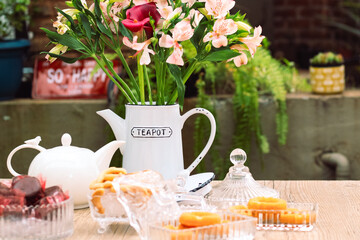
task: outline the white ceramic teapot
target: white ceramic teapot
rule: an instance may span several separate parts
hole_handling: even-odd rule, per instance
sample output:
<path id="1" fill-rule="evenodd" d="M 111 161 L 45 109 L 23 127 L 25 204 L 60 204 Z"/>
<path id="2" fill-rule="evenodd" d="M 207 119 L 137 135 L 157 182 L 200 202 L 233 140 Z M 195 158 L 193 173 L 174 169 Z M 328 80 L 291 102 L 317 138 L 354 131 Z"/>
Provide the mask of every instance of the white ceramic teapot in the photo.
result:
<path id="1" fill-rule="evenodd" d="M 46 149 L 40 146 L 41 137 L 39 136 L 33 139 L 25 141 L 25 144 L 19 146 L 12 150 L 7 159 L 7 165 L 8 169 L 13 176 L 19 175 L 12 167 L 11 162 L 13 155 L 19 150 L 25 148 L 32 148 L 40 151 L 40 153 L 35 157 L 31 163 L 28 171 L 28 175 L 33 176 L 42 176 L 46 181 L 46 187 L 57 185 L 61 186 L 65 192 L 67 190 L 74 200 L 75 209 L 83 208 L 88 206 L 87 196 L 89 192 L 89 185 L 93 180 L 97 178 L 100 172 L 108 168 L 112 157 L 116 150 L 125 143 L 122 141 L 113 141 L 104 146 L 95 153 L 89 149 L 71 146 L 71 136 L 65 132 L 61 139 L 62 146 L 60 146 L 50 149 Z"/>

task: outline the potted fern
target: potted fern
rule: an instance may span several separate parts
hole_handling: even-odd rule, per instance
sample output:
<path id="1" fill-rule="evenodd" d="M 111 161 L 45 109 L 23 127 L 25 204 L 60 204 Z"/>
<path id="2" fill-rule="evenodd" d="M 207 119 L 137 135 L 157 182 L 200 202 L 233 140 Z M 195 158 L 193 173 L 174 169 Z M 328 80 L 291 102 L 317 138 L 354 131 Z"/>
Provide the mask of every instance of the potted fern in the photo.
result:
<path id="1" fill-rule="evenodd" d="M 320 94 L 330 94 L 339 93 L 343 92 L 345 84 L 345 70 L 343 58 L 341 54 L 336 54 L 332 52 L 321 52 L 317 54 L 317 55 L 310 59 L 310 77 L 312 88 L 312 92 Z"/>
<path id="2" fill-rule="evenodd" d="M 28 40 L 17 38 L 17 33 L 23 31 L 25 24 L 28 19 L 28 7 L 30 3 L 30 0 L 2 0 L 0 3 L 0 100 L 4 100 L 14 98 L 18 89 L 20 86 L 22 77 L 23 57 L 26 49 L 30 44 Z"/>

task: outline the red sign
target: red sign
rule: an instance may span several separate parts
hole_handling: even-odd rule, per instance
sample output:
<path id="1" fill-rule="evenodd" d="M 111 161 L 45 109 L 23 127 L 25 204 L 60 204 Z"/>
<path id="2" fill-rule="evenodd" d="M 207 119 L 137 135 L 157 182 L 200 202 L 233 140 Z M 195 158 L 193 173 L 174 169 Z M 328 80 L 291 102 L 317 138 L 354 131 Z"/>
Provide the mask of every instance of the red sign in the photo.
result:
<path id="1" fill-rule="evenodd" d="M 72 64 L 68 64 L 59 60 L 52 63 L 45 60 L 37 60 L 35 64 L 35 68 L 32 91 L 32 97 L 45 99 L 54 98 L 106 98 L 108 85 L 110 80 L 104 72 L 100 69 L 94 73 L 94 70 L 96 64 L 95 60 L 91 59 L 83 59 Z M 113 61 L 114 69 L 117 73 L 120 73 L 120 65 L 118 61 Z"/>

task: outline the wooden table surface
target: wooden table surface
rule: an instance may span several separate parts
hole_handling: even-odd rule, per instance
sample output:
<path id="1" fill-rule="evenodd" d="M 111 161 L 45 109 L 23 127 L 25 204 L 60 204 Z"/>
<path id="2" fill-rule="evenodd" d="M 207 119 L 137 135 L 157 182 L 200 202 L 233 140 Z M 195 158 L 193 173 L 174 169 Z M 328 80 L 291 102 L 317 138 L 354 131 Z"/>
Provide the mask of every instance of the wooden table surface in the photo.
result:
<path id="1" fill-rule="evenodd" d="M 266 239 L 267 240 L 306 239 L 313 240 L 323 239 L 324 240 L 339 239 L 343 240 L 348 239 L 360 239 L 360 181 L 258 181 L 267 186 L 272 187 L 280 192 L 280 197 L 290 202 L 313 202 L 318 203 L 319 209 L 316 226 L 311 232 L 291 232 L 269 231 L 257 231 L 255 237 L 256 240 Z M 133 228 L 126 224 L 112 224 L 107 232 L 100 234 L 97 233 L 98 225 L 91 217 L 89 209 L 75 210 L 74 219 L 74 234 L 69 239 L 83 240 L 104 239 L 109 240 L 113 239 L 120 240 L 136 240 L 140 239 Z"/>

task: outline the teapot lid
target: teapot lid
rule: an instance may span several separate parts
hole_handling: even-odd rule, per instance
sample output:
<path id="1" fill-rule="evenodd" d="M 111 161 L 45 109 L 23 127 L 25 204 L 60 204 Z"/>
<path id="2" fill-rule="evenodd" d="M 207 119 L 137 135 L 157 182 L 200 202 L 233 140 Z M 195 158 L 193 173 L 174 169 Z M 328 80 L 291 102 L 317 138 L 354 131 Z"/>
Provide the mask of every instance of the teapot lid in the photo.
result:
<path id="1" fill-rule="evenodd" d="M 254 180 L 250 172 L 248 167 L 244 166 L 247 156 L 245 152 L 241 149 L 236 149 L 231 152 L 230 156 L 230 160 L 234 165 L 229 170 L 224 180 L 213 187 L 212 191 L 208 194 L 205 197 L 209 204 L 214 205 L 220 207 L 225 207 L 247 203 L 250 199 L 256 197 L 260 196 L 269 197 L 273 197 L 278 198 L 279 194 L 276 190 L 262 185 Z"/>
<path id="2" fill-rule="evenodd" d="M 69 133 L 64 133 L 61 138 L 61 142 L 62 146 L 58 146 L 51 149 L 48 149 L 47 154 L 54 153 L 52 154 L 57 154 L 60 150 L 62 154 L 66 154 L 70 156 L 76 156 L 74 155 L 75 153 L 77 157 L 79 153 L 80 154 L 93 153 L 92 151 L 86 148 L 77 147 L 75 146 L 71 146 L 72 138 Z"/>

